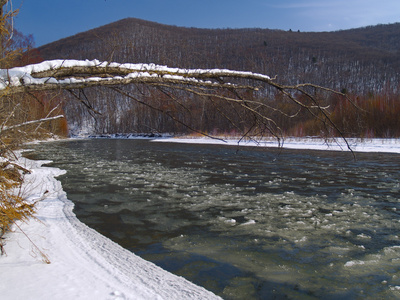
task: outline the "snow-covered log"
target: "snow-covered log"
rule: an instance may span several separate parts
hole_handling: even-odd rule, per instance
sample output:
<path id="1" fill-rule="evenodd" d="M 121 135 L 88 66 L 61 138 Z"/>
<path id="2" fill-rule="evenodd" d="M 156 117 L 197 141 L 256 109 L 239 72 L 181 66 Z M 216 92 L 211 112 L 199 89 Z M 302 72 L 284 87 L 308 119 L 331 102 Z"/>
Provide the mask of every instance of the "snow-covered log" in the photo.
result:
<path id="1" fill-rule="evenodd" d="M 136 64 L 108 62 L 102 62 L 98 60 L 51 60 L 26 66 L 0 70 L 0 97 L 14 94 L 34 91 L 82 89 L 97 86 L 107 86 L 145 105 L 149 105 L 140 101 L 133 96 L 122 91 L 116 86 L 132 84 L 141 84 L 168 87 L 184 90 L 190 93 L 205 97 L 218 99 L 236 104 L 253 116 L 255 126 L 277 137 L 281 130 L 269 113 L 274 112 L 290 118 L 297 114 L 289 115 L 278 107 L 271 107 L 265 97 L 267 90 L 274 90 L 285 98 L 290 100 L 294 106 L 307 111 L 326 126 L 332 128 L 342 135 L 340 130 L 331 120 L 326 106 L 322 105 L 316 98 L 315 90 L 319 90 L 340 95 L 346 98 L 344 94 L 322 87 L 307 83 L 290 86 L 278 83 L 267 75 L 249 72 L 223 69 L 190 69 L 174 68 L 152 64 Z M 258 94 L 249 98 L 238 92 L 243 90 Z M 229 91 L 229 96 L 225 93 L 215 92 L 223 90 Z M 180 121 L 171 116 L 176 121 Z"/>
<path id="2" fill-rule="evenodd" d="M 307 109 L 315 106 L 322 109 L 311 96 L 303 88 L 312 87 L 343 95 L 342 93 L 308 83 L 291 86 L 279 84 L 266 75 L 256 73 L 223 69 L 183 69 L 151 64 L 123 64 L 112 62 L 101 62 L 97 60 L 51 60 L 26 66 L 0 70 L 0 96 L 30 91 L 36 91 L 66 89 L 79 89 L 96 86 L 111 86 L 133 84 L 137 83 L 150 84 L 182 85 L 209 88 L 214 88 L 258 90 L 260 83 L 275 88 L 284 94 L 298 105 Z M 296 100 L 289 91 L 297 91 L 313 100 L 313 105 L 309 106 Z M 238 84 L 236 80 L 245 80 L 246 84 Z"/>
<path id="3" fill-rule="evenodd" d="M 182 84 L 195 86 L 208 87 L 252 89 L 257 89 L 254 86 L 233 84 L 228 82 L 222 81 L 223 78 L 240 79 L 246 79 L 265 82 L 272 82 L 269 76 L 248 72 L 244 72 L 220 69 L 187 69 L 173 68 L 152 64 L 125 64 L 102 62 L 95 60 L 90 61 L 70 60 L 53 60 L 36 64 L 4 70 L 0 70 L 0 95 L 18 93 L 26 91 L 33 91 L 61 89 L 67 89 L 84 88 L 94 86 L 107 86 L 124 85 L 134 83 L 157 84 Z"/>
<path id="4" fill-rule="evenodd" d="M 165 66 L 153 64 L 123 64 L 112 62 L 103 62 L 96 60 L 51 60 L 26 66 L 0 70 L 0 95 L 18 93 L 23 91 L 84 88 L 94 86 L 101 86 L 124 85 L 132 83 L 159 84 L 179 84 L 205 87 L 258 90 L 257 84 L 264 83 L 280 90 L 297 90 L 305 87 L 316 86 L 312 84 L 301 84 L 293 86 L 280 85 L 267 75 L 251 72 L 222 69 L 192 69 L 172 68 Z M 232 83 L 239 79 L 243 79 L 254 84 L 244 84 Z"/>

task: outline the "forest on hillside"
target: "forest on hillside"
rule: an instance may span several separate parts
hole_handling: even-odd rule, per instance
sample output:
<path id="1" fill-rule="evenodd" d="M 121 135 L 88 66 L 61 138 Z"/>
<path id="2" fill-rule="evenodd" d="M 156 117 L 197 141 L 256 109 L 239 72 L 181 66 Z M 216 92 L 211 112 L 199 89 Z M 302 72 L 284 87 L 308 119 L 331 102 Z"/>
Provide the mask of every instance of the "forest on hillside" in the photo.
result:
<path id="1" fill-rule="evenodd" d="M 183 68 L 214 68 L 250 71 L 269 75 L 282 84 L 296 84 L 309 82 L 341 91 L 353 99 L 358 108 L 338 96 L 327 99 L 332 118 L 347 136 L 374 136 L 385 137 L 400 136 L 400 122 L 397 117 L 400 110 L 399 98 L 400 66 L 400 23 L 333 32 L 302 32 L 262 29 L 204 29 L 169 26 L 137 19 L 129 18 L 60 40 L 38 48 L 39 54 L 43 59 L 96 59 L 126 63 L 151 63 Z M 212 134 L 235 134 L 251 127 L 251 121 L 238 113 L 236 109 L 216 100 L 208 101 L 174 90 L 136 85 L 122 88 L 141 101 L 135 101 L 105 88 L 101 88 L 67 94 L 64 106 L 72 133 L 84 130 L 91 134 L 112 133 L 152 132 L 189 133 L 188 128 L 173 121 L 175 117 L 199 131 Z M 307 111 L 293 111 L 276 95 L 268 91 L 262 91 L 251 97 L 265 97 L 266 103 L 276 103 L 288 117 L 296 115 L 296 119 L 284 117 L 280 114 L 273 115 L 285 135 L 315 135 L 328 134 Z M 320 98 L 328 96 L 321 93 Z M 242 125 L 234 127 L 232 123 Z"/>

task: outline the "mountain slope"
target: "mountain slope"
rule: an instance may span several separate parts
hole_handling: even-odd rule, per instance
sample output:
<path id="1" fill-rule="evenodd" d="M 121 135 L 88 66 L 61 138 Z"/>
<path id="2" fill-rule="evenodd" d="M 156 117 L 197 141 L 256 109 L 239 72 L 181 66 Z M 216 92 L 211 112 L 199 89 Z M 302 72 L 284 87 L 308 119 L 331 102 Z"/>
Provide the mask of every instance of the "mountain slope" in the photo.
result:
<path id="1" fill-rule="evenodd" d="M 126 63 L 152 63 L 185 68 L 224 68 L 257 72 L 277 77 L 276 81 L 285 84 L 294 84 L 308 82 L 355 94 L 366 103 L 361 103 L 370 110 L 368 119 L 374 122 L 361 121 L 353 114 L 352 109 L 336 99 L 330 99 L 329 110 L 334 113 L 335 121 L 348 131 L 349 136 L 366 134 L 380 136 L 398 136 L 398 99 L 400 76 L 400 24 L 383 25 L 333 32 L 297 32 L 263 29 L 202 29 L 171 26 L 131 18 L 125 19 L 42 46 L 39 50 L 44 59 L 96 59 Z M 123 88 L 142 102 L 140 104 L 109 89 L 88 89 L 83 93 L 77 92 L 87 102 L 102 114 L 93 118 L 80 101 L 66 101 L 64 108 L 72 132 L 102 133 L 161 132 L 188 133 L 188 128 L 179 125 L 160 111 L 167 111 L 182 122 L 202 132 L 233 133 L 239 129 L 226 120 L 232 120 L 244 128 L 252 128 L 252 120 L 241 115 L 230 106 L 185 95 L 180 92 L 135 85 Z M 312 117 L 306 114 L 300 116 L 293 110 L 290 115 L 295 114 L 298 118 L 283 118 L 279 115 L 271 116 L 287 134 L 321 135 L 321 130 L 315 123 Z M 276 95 L 266 92 L 263 97 L 268 104 L 284 105 Z M 390 112 L 383 112 L 382 107 L 390 107 Z M 158 108 L 151 109 L 142 103 Z M 225 112 L 231 113 L 227 119 Z"/>
<path id="2" fill-rule="evenodd" d="M 241 70 L 249 70 L 278 76 L 279 80 L 291 83 L 309 81 L 339 89 L 362 91 L 379 90 L 392 83 L 397 82 L 400 65 L 400 23 L 333 32 L 297 32 L 263 29 L 204 29 L 170 26 L 132 18 L 128 18 L 42 46 L 39 50 L 44 59 L 65 58 L 111 60 L 121 62 L 148 62 L 172 66 L 194 68 L 227 68 Z"/>

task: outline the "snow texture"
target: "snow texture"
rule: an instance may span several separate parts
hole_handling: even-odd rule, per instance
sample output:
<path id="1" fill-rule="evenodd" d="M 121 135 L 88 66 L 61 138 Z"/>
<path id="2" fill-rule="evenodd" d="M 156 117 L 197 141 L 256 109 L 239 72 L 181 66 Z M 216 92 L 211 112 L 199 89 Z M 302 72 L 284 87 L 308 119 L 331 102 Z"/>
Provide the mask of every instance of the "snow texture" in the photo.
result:
<path id="1" fill-rule="evenodd" d="M 150 64 L 133 64 L 127 63 L 123 64 L 112 62 L 102 62 L 98 60 L 51 60 L 40 63 L 9 69 L 0 69 L 0 90 L 10 87 L 33 85 L 54 84 L 65 85 L 73 83 L 83 83 L 105 81 L 113 79 L 119 79 L 119 80 L 139 77 L 146 78 L 161 76 L 167 79 L 172 79 L 184 82 L 200 82 L 200 80 L 193 78 L 203 74 L 211 74 L 217 76 L 239 76 L 237 77 L 251 76 L 260 80 L 269 80 L 270 76 L 249 72 L 236 71 L 223 69 L 188 69 L 172 68 L 165 66 Z M 53 77 L 35 78 L 31 74 L 47 71 L 64 69 L 75 67 L 81 67 L 118 68 L 122 70 L 127 70 L 132 71 L 124 77 L 118 76 L 104 78 L 98 77 L 92 77 L 80 79 L 72 77 L 70 78 L 59 80 Z"/>

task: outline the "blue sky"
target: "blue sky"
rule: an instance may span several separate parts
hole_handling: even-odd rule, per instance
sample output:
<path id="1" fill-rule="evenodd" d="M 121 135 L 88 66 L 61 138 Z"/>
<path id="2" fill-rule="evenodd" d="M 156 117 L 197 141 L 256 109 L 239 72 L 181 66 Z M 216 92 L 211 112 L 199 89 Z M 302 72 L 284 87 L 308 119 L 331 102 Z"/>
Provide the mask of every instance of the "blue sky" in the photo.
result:
<path id="1" fill-rule="evenodd" d="M 252 28 L 252 27 L 301 31 L 329 31 L 353 28 L 371 25 L 400 22 L 400 0 L 280 0 L 187 0 L 12 0 L 13 7 L 21 10 L 15 21 L 15 27 L 25 34 L 33 34 L 38 46 L 127 17 L 133 17 L 171 25 L 206 28 Z"/>

